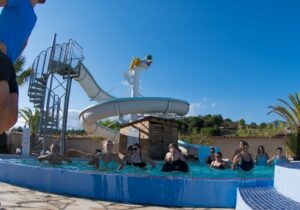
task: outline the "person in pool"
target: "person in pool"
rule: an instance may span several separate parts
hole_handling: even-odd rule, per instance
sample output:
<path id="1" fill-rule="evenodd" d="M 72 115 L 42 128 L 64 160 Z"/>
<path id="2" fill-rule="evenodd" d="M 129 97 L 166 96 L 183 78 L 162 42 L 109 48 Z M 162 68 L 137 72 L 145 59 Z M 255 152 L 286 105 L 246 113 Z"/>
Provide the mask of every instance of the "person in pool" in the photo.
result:
<path id="1" fill-rule="evenodd" d="M 115 153 L 113 153 L 113 141 L 111 140 L 106 140 L 103 145 L 103 151 L 100 153 L 99 158 L 99 165 L 101 169 L 107 170 L 118 169 L 122 169 L 124 166 L 124 164 L 122 160 L 120 159 L 119 154 Z"/>
<path id="2" fill-rule="evenodd" d="M 255 160 L 256 165 L 261 166 L 266 166 L 268 163 L 267 162 L 269 158 L 269 156 L 265 151 L 264 147 L 261 145 L 260 145 L 257 150 L 256 161 Z"/>
<path id="3" fill-rule="evenodd" d="M 165 162 L 162 167 L 161 171 L 166 172 L 179 171 L 184 172 L 188 172 L 189 170 L 188 164 L 187 163 L 184 157 L 181 153 L 180 149 L 174 144 L 175 145 L 169 145 L 169 151 L 166 155 L 165 160 Z"/>
<path id="4" fill-rule="evenodd" d="M 60 148 L 58 144 L 51 144 L 50 149 L 50 153 L 46 155 L 39 156 L 38 159 L 40 162 L 45 161 L 52 165 L 60 165 L 64 162 L 71 163 L 72 161 L 68 158 L 60 154 Z"/>
<path id="5" fill-rule="evenodd" d="M 156 163 L 151 159 L 147 156 L 142 153 L 140 144 L 138 143 L 136 143 L 132 145 L 131 149 L 132 153 L 131 157 L 131 161 L 129 161 L 128 160 L 127 165 L 130 165 L 131 162 L 131 165 L 136 167 L 145 168 L 148 162 L 154 169 L 156 167 Z"/>
<path id="6" fill-rule="evenodd" d="M 241 153 L 242 151 L 243 146 L 245 142 L 246 141 L 242 140 L 239 142 L 239 149 L 236 149 L 234 152 L 233 156 L 232 157 L 232 162 L 233 160 L 237 154 Z"/>
<path id="7" fill-rule="evenodd" d="M 95 154 L 83 152 L 83 151 L 75 149 L 68 149 L 65 153 L 65 157 L 69 157 L 84 158 L 89 158 L 90 160 L 88 162 L 89 165 L 95 165 L 96 168 L 99 168 L 99 153 L 100 155 L 98 148 L 96 151 L 95 149 Z"/>
<path id="8" fill-rule="evenodd" d="M 167 154 L 166 152 L 165 160 L 166 162 L 171 160 L 172 158 L 172 153 L 170 152 L 171 148 L 173 148 L 177 149 L 179 153 L 178 154 L 180 157 L 180 159 L 185 161 L 186 163 L 186 160 L 183 154 L 182 153 L 181 149 L 176 145 L 178 144 L 172 143 L 170 144 L 169 144 L 168 148 L 169 152 Z"/>
<path id="9" fill-rule="evenodd" d="M 211 162 L 210 167 L 216 169 L 225 169 L 230 168 L 230 167 L 227 162 L 223 161 L 222 158 L 222 153 L 220 152 L 216 152 L 215 155 L 215 160 Z"/>
<path id="10" fill-rule="evenodd" d="M 244 140 L 242 147 L 242 151 L 234 157 L 232 165 L 232 169 L 234 170 L 239 169 L 246 171 L 247 171 L 251 170 L 254 166 L 254 164 L 252 156 L 248 151 L 249 147 L 248 143 L 245 141 Z"/>
<path id="11" fill-rule="evenodd" d="M 211 155 L 207 156 L 206 161 L 205 159 L 206 164 L 211 164 L 215 159 L 215 149 L 212 145 L 210 148 L 210 154 Z"/>
<path id="12" fill-rule="evenodd" d="M 127 149 L 127 151 L 123 158 L 123 163 L 127 165 L 132 165 L 132 161 L 133 149 L 133 145 L 129 145 Z"/>
<path id="13" fill-rule="evenodd" d="M 274 164 L 274 165 L 286 163 L 288 162 L 287 158 L 281 153 L 283 153 L 283 149 L 280 147 L 279 146 L 276 150 L 277 154 L 268 160 L 267 163 L 270 165 Z"/>

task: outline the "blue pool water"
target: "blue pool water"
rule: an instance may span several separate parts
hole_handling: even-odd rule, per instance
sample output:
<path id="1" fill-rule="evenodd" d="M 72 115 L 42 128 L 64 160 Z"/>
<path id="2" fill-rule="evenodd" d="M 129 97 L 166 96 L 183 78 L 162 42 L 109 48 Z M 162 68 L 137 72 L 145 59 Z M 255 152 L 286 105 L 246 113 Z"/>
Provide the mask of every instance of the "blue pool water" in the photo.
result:
<path id="1" fill-rule="evenodd" d="M 176 172 L 168 173 L 160 171 L 162 166 L 163 162 L 156 162 L 157 164 L 156 168 L 153 169 L 148 165 L 146 169 L 141 169 L 137 167 L 127 166 L 121 170 L 105 171 L 106 170 L 97 169 L 94 167 L 87 164 L 87 161 L 78 160 L 73 162 L 72 164 L 66 164 L 55 166 L 49 165 L 45 163 L 41 163 L 34 159 L 10 159 L 2 158 L 1 161 L 13 164 L 29 166 L 41 168 L 60 168 L 73 171 L 78 171 L 96 173 L 106 173 L 134 175 L 140 175 L 163 176 L 185 177 L 196 178 L 214 178 L 218 179 L 243 178 L 274 178 L 274 167 L 265 166 L 256 166 L 253 170 L 249 171 L 245 171 L 237 170 L 234 171 L 230 169 L 222 170 L 211 169 L 206 165 L 201 165 L 197 162 L 189 162 L 190 172 L 188 173 Z"/>

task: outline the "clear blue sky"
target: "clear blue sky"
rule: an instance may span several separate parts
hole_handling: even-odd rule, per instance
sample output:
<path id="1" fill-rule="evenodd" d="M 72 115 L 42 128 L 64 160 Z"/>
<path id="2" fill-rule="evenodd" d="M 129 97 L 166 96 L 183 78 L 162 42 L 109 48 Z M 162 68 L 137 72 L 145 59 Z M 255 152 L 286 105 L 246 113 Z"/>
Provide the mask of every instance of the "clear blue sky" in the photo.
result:
<path id="1" fill-rule="evenodd" d="M 300 2 L 272 0 L 266 1 L 237 1 L 159 0 L 146 1 L 140 0 L 111 0 L 107 1 L 99 0 L 80 1 L 68 0 L 48 0 L 46 4 L 35 8 L 38 17 L 38 21 L 24 53 L 27 59 L 27 66 L 31 65 L 33 60 L 39 52 L 51 45 L 53 34 L 58 33 L 58 42 L 64 42 L 71 38 L 77 41 L 84 48 L 85 64 L 103 89 L 108 90 L 120 84 L 123 79 L 122 73 L 128 69 L 132 56 L 142 57 L 149 53 L 153 55 L 154 61 L 152 67 L 141 76 L 142 95 L 147 96 L 158 96 L 182 99 L 191 103 L 191 115 L 220 114 L 233 120 L 245 119 L 247 123 L 254 122 L 258 123 L 271 121 L 279 118 L 275 115 L 267 115 L 269 105 L 278 104 L 276 98 L 288 99 L 288 94 L 297 92 L 300 87 L 300 16 L 299 12 Z M 70 110 L 78 111 L 93 104 L 77 84 L 73 83 Z M 20 93 L 20 108 L 31 106 L 26 95 L 27 87 L 23 86 Z M 110 93 L 118 97 L 124 96 L 126 85 L 117 90 Z"/>

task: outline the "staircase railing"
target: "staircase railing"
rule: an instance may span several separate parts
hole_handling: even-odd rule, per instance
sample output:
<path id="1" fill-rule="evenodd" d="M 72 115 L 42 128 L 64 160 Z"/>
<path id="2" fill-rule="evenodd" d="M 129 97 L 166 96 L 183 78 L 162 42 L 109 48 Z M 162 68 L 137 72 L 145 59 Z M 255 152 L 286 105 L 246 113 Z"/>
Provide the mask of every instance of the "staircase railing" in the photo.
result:
<path id="1" fill-rule="evenodd" d="M 60 44 L 56 44 L 56 35 L 55 35 L 52 46 L 40 53 L 36 58 L 32 66 L 33 71 L 30 79 L 28 93 L 29 99 L 33 104 L 35 108 L 40 110 L 40 123 L 38 133 L 38 138 L 43 141 L 43 149 L 45 152 L 46 144 L 46 137 L 54 134 L 63 136 L 60 138 L 65 138 L 67 111 L 68 107 L 72 78 L 79 76 L 80 72 L 79 66 L 83 59 L 83 51 L 79 44 L 71 39 L 66 43 Z"/>

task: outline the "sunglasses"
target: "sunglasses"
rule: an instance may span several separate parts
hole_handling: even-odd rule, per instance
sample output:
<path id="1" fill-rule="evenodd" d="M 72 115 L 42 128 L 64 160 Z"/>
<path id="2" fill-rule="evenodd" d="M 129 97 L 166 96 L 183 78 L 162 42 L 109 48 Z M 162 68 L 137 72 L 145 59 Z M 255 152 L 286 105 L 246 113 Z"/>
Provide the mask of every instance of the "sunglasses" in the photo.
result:
<path id="1" fill-rule="evenodd" d="M 133 148 L 130 150 L 134 150 L 132 151 L 137 150 L 137 148 Z"/>
<path id="2" fill-rule="evenodd" d="M 219 156 L 214 156 L 217 157 L 222 157 L 218 155 Z"/>

